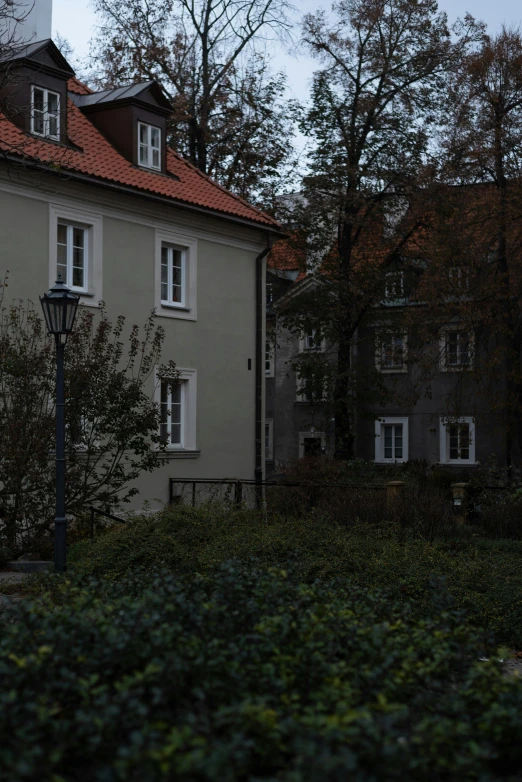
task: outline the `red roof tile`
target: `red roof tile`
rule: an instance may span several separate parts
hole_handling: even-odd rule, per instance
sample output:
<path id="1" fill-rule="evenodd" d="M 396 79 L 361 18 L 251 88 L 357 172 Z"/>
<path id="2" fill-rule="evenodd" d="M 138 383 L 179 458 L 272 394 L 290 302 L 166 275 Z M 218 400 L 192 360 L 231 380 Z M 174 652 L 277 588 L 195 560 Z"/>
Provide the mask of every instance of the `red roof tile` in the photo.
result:
<path id="1" fill-rule="evenodd" d="M 293 243 L 294 237 L 291 237 L 283 239 L 275 243 L 268 258 L 268 267 L 275 270 L 282 271 L 293 271 L 298 270 L 302 271 L 306 270 L 306 252 L 302 247 L 297 246 Z"/>
<path id="2" fill-rule="evenodd" d="M 68 128 L 69 138 L 75 148 L 63 146 L 28 135 L 0 113 L 0 149 L 28 161 L 49 164 L 56 170 L 71 171 L 170 199 L 174 202 L 186 203 L 221 213 L 234 216 L 277 230 L 281 228 L 273 218 L 234 195 L 213 181 L 171 149 L 167 153 L 167 170 L 172 176 L 146 171 L 135 166 L 120 154 L 70 99 L 68 105 Z M 68 89 L 76 94 L 89 95 L 91 90 L 74 78 L 68 82 Z"/>

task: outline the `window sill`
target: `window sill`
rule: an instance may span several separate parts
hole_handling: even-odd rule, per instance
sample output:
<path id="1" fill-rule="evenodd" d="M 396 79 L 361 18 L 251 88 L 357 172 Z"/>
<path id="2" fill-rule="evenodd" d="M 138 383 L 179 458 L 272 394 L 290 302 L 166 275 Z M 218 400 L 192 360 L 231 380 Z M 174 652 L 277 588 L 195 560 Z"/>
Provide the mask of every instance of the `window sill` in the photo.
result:
<path id="1" fill-rule="evenodd" d="M 407 463 L 408 460 L 404 459 L 383 459 L 381 460 L 374 460 L 375 465 L 376 464 L 403 464 Z"/>
<path id="2" fill-rule="evenodd" d="M 480 461 L 462 460 L 456 460 L 452 461 L 448 461 L 442 462 L 442 461 L 435 463 L 439 466 L 443 467 L 444 466 L 449 467 L 472 466 L 476 466 L 480 464 Z"/>
<path id="3" fill-rule="evenodd" d="M 201 451 L 199 450 L 177 449 L 171 449 L 173 450 L 168 450 L 162 453 L 162 457 L 166 460 L 177 459 L 194 459 L 199 458 Z"/>
<path id="4" fill-rule="evenodd" d="M 162 301 L 160 307 L 166 309 L 187 312 L 191 312 L 191 308 L 173 303 L 165 302 Z"/>
<path id="5" fill-rule="evenodd" d="M 407 374 L 409 369 L 405 368 L 387 368 L 389 369 L 378 368 L 379 373 L 384 374 Z"/>

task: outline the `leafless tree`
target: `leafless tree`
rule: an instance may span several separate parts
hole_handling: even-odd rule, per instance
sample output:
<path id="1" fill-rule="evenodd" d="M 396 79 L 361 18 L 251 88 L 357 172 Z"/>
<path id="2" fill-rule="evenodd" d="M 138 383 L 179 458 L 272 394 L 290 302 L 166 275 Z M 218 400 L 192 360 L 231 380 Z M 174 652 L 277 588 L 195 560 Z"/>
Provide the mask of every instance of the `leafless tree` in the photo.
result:
<path id="1" fill-rule="evenodd" d="M 98 83 L 103 87 L 124 83 L 134 79 L 156 79 L 162 83 L 173 105 L 173 119 L 170 139 L 172 146 L 202 171 L 243 196 L 251 197 L 273 173 L 276 179 L 290 153 L 292 133 L 288 131 L 288 113 L 282 110 L 282 101 L 286 87 L 284 75 L 270 73 L 268 45 L 271 40 L 290 35 L 290 0 L 132 0 L 95 0 L 95 6 L 103 22 L 93 48 L 92 64 Z"/>

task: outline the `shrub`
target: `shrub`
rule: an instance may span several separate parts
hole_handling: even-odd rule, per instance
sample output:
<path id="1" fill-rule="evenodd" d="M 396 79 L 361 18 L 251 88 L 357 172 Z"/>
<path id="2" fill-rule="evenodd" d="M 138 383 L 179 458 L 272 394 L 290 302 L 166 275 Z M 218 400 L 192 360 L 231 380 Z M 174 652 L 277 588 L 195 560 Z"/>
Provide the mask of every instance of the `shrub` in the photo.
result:
<path id="1" fill-rule="evenodd" d="M 22 603 L 15 611 L 15 622 L 6 622 L 0 635 L 0 735 L 0 781 L 73 780 L 77 782 L 193 780 L 281 780 L 285 782 L 355 780 L 506 780 L 522 764 L 522 681 L 503 679 L 497 663 L 476 661 L 485 652 L 479 638 L 464 625 L 460 614 L 434 608 L 422 618 L 414 618 L 407 605 L 344 582 L 304 585 L 281 570 L 261 571 L 228 562 L 214 574 L 176 580 L 171 574 L 139 574 L 118 583 L 90 583 L 85 589 L 67 582 L 56 592 L 54 605 Z"/>
<path id="2" fill-rule="evenodd" d="M 520 562 L 522 543 L 515 541 L 492 541 L 469 538 L 465 534 L 445 542 L 427 541 L 406 533 L 397 535 L 385 525 L 369 527 L 364 524 L 347 527 L 324 519 L 319 515 L 265 522 L 255 513 L 230 507 L 209 505 L 198 509 L 175 507 L 151 517 L 137 518 L 125 528 L 116 528 L 92 544 L 85 542 L 72 548 L 70 554 L 71 569 L 80 577 L 103 576 L 118 579 L 138 568 L 153 569 L 164 567 L 177 574 L 208 573 L 230 556 L 246 562 L 253 559 L 262 566 L 292 567 L 304 581 L 311 583 L 316 579 L 350 578 L 368 588 L 383 588 L 397 599 L 411 601 L 413 610 L 420 616 L 430 607 L 432 578 L 444 579 L 456 608 L 466 610 L 469 622 L 494 632 L 500 642 L 522 649 L 522 603 L 515 597 L 522 589 Z"/>

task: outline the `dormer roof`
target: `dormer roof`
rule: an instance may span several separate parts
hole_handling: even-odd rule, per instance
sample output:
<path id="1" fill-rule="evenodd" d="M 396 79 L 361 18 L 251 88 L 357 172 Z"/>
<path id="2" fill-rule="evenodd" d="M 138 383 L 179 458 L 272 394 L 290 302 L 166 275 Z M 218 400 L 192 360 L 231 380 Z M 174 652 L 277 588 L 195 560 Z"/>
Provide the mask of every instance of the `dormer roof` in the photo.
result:
<path id="1" fill-rule="evenodd" d="M 143 83 L 133 84 L 83 95 L 77 95 L 72 93 L 71 97 L 74 103 L 84 111 L 96 110 L 130 102 L 145 105 L 152 110 L 166 115 L 172 113 L 172 107 L 159 83 L 155 81 L 148 81 Z"/>
<path id="2" fill-rule="evenodd" d="M 219 185 L 174 151 L 168 148 L 166 156 L 166 174 L 137 167 L 124 157 L 94 124 L 89 117 L 89 111 L 85 111 L 77 105 L 78 98 L 101 96 L 73 77 L 68 83 L 67 135 L 69 144 L 57 144 L 24 132 L 21 128 L 0 113 L 0 150 L 12 160 L 19 160 L 24 166 L 36 166 L 62 176 L 66 175 L 123 192 L 139 195 L 175 205 L 183 206 L 280 233 L 282 229 L 275 219 Z M 137 86 L 143 97 L 148 85 L 152 91 L 154 83 L 148 82 Z"/>
<path id="3" fill-rule="evenodd" d="M 51 39 L 40 41 L 27 44 L 7 50 L 3 57 L 0 57 L 0 63 L 10 64 L 14 62 L 18 65 L 23 65 L 63 78 L 68 79 L 74 76 L 74 71 Z"/>

